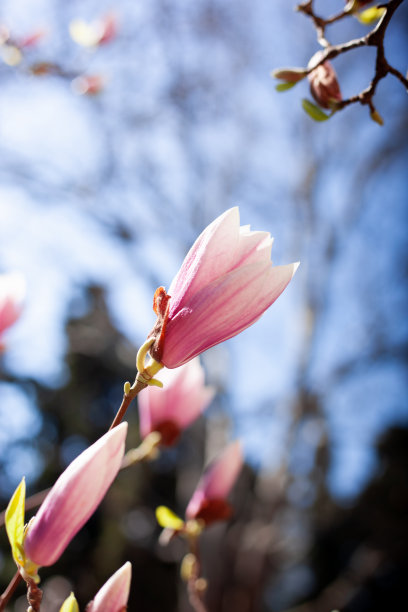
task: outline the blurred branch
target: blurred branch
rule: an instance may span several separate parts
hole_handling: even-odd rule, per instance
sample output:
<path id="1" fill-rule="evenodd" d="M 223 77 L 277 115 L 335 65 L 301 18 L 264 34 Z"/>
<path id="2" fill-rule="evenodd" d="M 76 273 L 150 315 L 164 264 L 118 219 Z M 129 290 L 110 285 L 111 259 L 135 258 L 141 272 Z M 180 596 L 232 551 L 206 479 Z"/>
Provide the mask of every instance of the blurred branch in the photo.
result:
<path id="1" fill-rule="evenodd" d="M 375 73 L 367 88 L 357 94 L 346 99 L 333 99 L 327 104 L 317 99 L 319 106 L 332 109 L 332 114 L 352 104 L 357 103 L 369 106 L 372 120 L 382 125 L 383 120 L 375 108 L 373 100 L 378 83 L 389 74 L 394 75 L 408 91 L 408 79 L 398 70 L 388 62 L 385 55 L 384 42 L 385 34 L 395 12 L 404 0 L 391 0 L 387 3 L 378 6 L 377 10 L 383 10 L 382 14 L 378 12 L 378 21 L 374 28 L 367 34 L 363 36 L 338 45 L 332 45 L 326 37 L 326 27 L 346 17 L 353 16 L 356 10 L 355 5 L 359 8 L 359 2 L 349 2 L 342 12 L 331 17 L 324 18 L 314 13 L 313 0 L 309 0 L 297 6 L 297 10 L 310 18 L 316 30 L 318 43 L 324 48 L 315 59 L 313 57 L 304 71 L 303 76 L 314 74 L 319 67 L 323 66 L 327 62 L 349 51 L 362 47 L 376 47 Z M 330 96 L 328 76 L 322 76 L 321 89 L 327 91 L 326 95 Z M 319 120 L 328 119 L 331 115 L 314 114 L 305 109 L 314 119 Z M 287 77 L 288 88 L 302 78 Z M 282 92 L 286 87 L 282 85 Z"/>
<path id="2" fill-rule="evenodd" d="M 332 22 L 329 20 L 324 20 L 318 17 L 313 13 L 312 4 L 312 0 L 305 4 L 310 7 L 310 11 L 309 15 L 313 17 L 318 33 L 318 39 L 320 43 L 327 47 L 322 53 L 320 61 L 307 71 L 310 72 L 328 60 L 333 59 L 346 52 L 364 46 L 371 46 L 376 47 L 377 51 L 375 71 L 374 77 L 368 87 L 358 94 L 342 101 L 336 104 L 336 110 L 340 110 L 349 105 L 358 102 L 363 105 L 368 104 L 372 113 L 376 111 L 372 100 L 374 96 L 378 83 L 390 73 L 400 80 L 406 89 L 408 89 L 408 80 L 397 70 L 389 64 L 385 57 L 384 42 L 385 33 L 393 15 L 397 9 L 404 0 L 391 0 L 388 4 L 382 5 L 378 8 L 384 8 L 385 12 L 373 30 L 366 35 L 343 44 L 332 46 L 324 37 L 324 29 L 327 24 Z M 299 10 L 302 10 L 305 5 L 300 5 Z M 315 19 L 320 25 L 318 28 Z M 345 10 L 343 14 L 348 14 Z"/>
<path id="3" fill-rule="evenodd" d="M 329 387 L 340 382 L 345 378 L 351 375 L 359 375 L 362 370 L 369 368 L 379 361 L 386 361 L 391 360 L 403 363 L 408 361 L 408 347 L 406 343 L 400 343 L 402 344 L 387 346 L 374 346 L 374 350 L 365 356 L 360 354 L 358 357 L 349 360 L 336 368 L 327 383 Z"/>

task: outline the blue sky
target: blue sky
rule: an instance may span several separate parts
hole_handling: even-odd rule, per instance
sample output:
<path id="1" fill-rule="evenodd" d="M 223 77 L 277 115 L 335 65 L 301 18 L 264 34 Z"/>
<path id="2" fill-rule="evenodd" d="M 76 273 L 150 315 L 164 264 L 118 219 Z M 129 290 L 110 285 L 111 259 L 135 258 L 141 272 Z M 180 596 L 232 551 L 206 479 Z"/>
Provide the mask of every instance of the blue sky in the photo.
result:
<path id="1" fill-rule="evenodd" d="M 301 266 L 289 288 L 255 326 L 203 358 L 210 373 L 213 362 L 224 368 L 234 434 L 243 438 L 248 457 L 257 464 L 278 467 L 286 447 L 300 375 L 307 387 L 321 398 L 324 419 L 317 418 L 301 427 L 298 452 L 311 454 L 326 427 L 332 444 L 331 491 L 341 499 L 354 495 L 369 476 L 376 461 L 372 446 L 380 432 L 391 423 L 407 422 L 406 373 L 399 360 L 375 358 L 379 346 L 388 354 L 407 339 L 406 224 L 406 147 L 399 141 L 407 97 L 399 83 L 389 78 L 379 89 L 378 106 L 386 121 L 384 129 L 369 121 L 367 110 L 353 106 L 323 125 L 313 123 L 301 112 L 300 99 L 308 94 L 305 82 L 285 94 L 276 94 L 269 71 L 283 65 L 303 65 L 318 48 L 310 25 L 286 2 L 214 2 L 211 15 L 207 3 L 172 2 L 172 10 L 162 16 L 158 3 L 116 2 L 119 30 L 118 39 L 93 53 L 79 48 L 68 38 L 68 22 L 74 17 L 95 18 L 113 7 L 107 2 L 72 2 L 63 7 L 53 0 L 38 3 L 16 0 L 2 3 L 0 18 L 17 37 L 44 26 L 49 34 L 32 53 L 32 59 L 54 59 L 67 68 L 106 75 L 106 90 L 94 99 L 73 94 L 69 81 L 52 77 L 34 78 L 22 70 L 2 66 L 0 102 L 0 270 L 20 270 L 27 276 L 28 296 L 23 318 L 9 334 L 5 368 L 54 387 L 64 381 L 65 321 L 71 301 L 89 281 L 107 286 L 110 311 L 119 329 L 136 345 L 144 340 L 154 321 L 151 305 L 154 289 L 162 284 L 168 287 L 189 246 L 207 223 L 230 206 L 240 205 L 242 224 L 269 231 L 275 238 L 272 256 L 276 264 L 301 260 Z M 341 59 L 335 64 L 346 96 L 371 77 L 367 53 Z M 1 383 L 2 406 L 8 402 L 27 425 L 30 403 L 19 391 Z M 397 65 L 404 71 L 402 33 L 396 25 L 388 48 Z M 248 362 L 260 369 L 256 381 L 247 376 Z M 125 243 L 117 238 L 119 228 L 126 228 L 132 238 Z M 357 23 L 341 30 L 342 37 L 362 30 Z M 310 303 L 319 305 L 315 325 L 311 327 Z M 339 369 L 353 363 L 351 376 L 339 378 Z M 8 437 L 15 435 L 15 421 L 7 425 Z M 326 256 L 333 246 L 335 257 Z"/>

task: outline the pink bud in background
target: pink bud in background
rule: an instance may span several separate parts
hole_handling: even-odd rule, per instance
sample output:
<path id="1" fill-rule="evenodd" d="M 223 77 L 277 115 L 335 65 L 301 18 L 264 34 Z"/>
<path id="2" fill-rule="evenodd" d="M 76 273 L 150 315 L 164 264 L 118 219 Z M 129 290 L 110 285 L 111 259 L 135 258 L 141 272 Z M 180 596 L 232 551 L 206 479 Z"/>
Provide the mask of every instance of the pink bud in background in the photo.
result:
<path id="1" fill-rule="evenodd" d="M 98 592 L 93 600 L 87 605 L 86 612 L 121 612 L 126 609 L 129 595 L 131 579 L 131 563 L 127 562 L 108 580 Z"/>
<path id="2" fill-rule="evenodd" d="M 231 514 L 231 508 L 226 499 L 236 480 L 240 472 L 243 462 L 241 443 L 237 441 L 230 444 L 223 452 L 205 471 L 186 509 L 186 515 L 187 519 L 200 519 L 204 521 L 206 525 L 218 520 L 227 519 Z"/>
<path id="3" fill-rule="evenodd" d="M 336 102 L 341 102 L 342 97 L 336 73 L 332 65 L 329 61 L 325 61 L 320 65 L 309 73 L 308 78 L 310 85 L 310 90 L 312 95 L 318 104 L 323 108 L 330 109 L 336 106 Z M 309 68 L 318 62 L 321 57 L 321 51 L 318 51 L 311 59 L 308 65 Z"/>
<path id="4" fill-rule="evenodd" d="M 39 29 L 34 31 L 22 38 L 17 41 L 17 45 L 19 49 L 31 48 L 35 47 L 45 37 L 47 33 L 45 29 Z"/>
<path id="5" fill-rule="evenodd" d="M 116 37 L 118 29 L 117 16 L 113 13 L 109 13 L 100 19 L 100 36 L 98 45 L 105 44 L 111 41 Z"/>
<path id="6" fill-rule="evenodd" d="M 138 401 L 140 421 L 140 431 L 143 439 L 151 432 L 156 431 L 161 434 L 161 444 L 168 446 L 176 442 L 181 432 L 196 419 L 208 405 L 214 396 L 213 389 L 204 385 L 204 371 L 197 358 L 179 368 L 171 370 L 164 370 L 159 377 L 165 385 L 162 389 L 152 386 L 147 387 L 139 396 Z"/>
<path id="7" fill-rule="evenodd" d="M 78 95 L 87 95 L 92 96 L 97 95 L 102 92 L 106 84 L 106 79 L 101 75 L 94 74 L 96 75 L 82 75 L 77 77 L 72 81 L 71 86 L 73 91 Z"/>
<path id="8" fill-rule="evenodd" d="M 25 297 L 25 278 L 19 273 L 0 274 L 0 336 L 9 327 L 14 324 L 21 314 L 23 301 Z"/>
<path id="9" fill-rule="evenodd" d="M 56 562 L 71 540 L 87 521 L 99 505 L 117 474 L 120 468 L 125 448 L 125 442 L 127 431 L 127 423 L 122 423 L 98 440 L 75 459 L 60 476 L 45 499 L 32 523 L 28 527 L 24 543 L 24 550 L 26 558 L 38 566 L 49 566 Z"/>
<path id="10" fill-rule="evenodd" d="M 240 227 L 239 210 L 235 207 L 227 211 L 209 225 L 198 238 L 187 255 L 167 294 L 163 288 L 159 288 L 155 293 L 154 307 L 158 320 L 150 335 L 155 341 L 150 351 L 153 358 L 168 368 L 176 368 L 211 347 L 234 336 L 254 323 L 279 296 L 293 277 L 298 265 L 273 266 L 270 257 L 272 240 L 268 232 L 250 231 L 249 226 Z"/>

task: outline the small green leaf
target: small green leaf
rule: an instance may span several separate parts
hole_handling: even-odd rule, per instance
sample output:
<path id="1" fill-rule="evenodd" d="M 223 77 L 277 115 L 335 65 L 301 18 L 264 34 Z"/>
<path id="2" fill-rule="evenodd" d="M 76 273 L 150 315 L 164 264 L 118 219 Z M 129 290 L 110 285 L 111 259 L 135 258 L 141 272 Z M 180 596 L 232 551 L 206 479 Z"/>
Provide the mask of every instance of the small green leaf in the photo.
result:
<path id="1" fill-rule="evenodd" d="M 371 25 L 379 21 L 383 15 L 386 9 L 384 7 L 380 8 L 374 7 L 369 8 L 354 15 L 360 22 L 365 25 Z"/>
<path id="2" fill-rule="evenodd" d="M 6 529 L 12 550 L 13 557 L 16 563 L 23 565 L 24 563 L 24 552 L 22 547 L 24 536 L 25 493 L 26 493 L 25 479 L 23 478 L 13 495 L 6 509 L 5 518 Z"/>
<path id="3" fill-rule="evenodd" d="M 320 107 L 319 107 L 308 100 L 303 98 L 302 102 L 302 106 L 306 113 L 314 120 L 320 122 L 325 121 L 329 119 L 331 115 L 328 115 L 323 112 Z"/>
<path id="4" fill-rule="evenodd" d="M 281 92 L 287 91 L 288 90 L 295 86 L 298 83 L 294 82 L 286 82 L 278 84 L 275 87 L 276 91 Z"/>
<path id="5" fill-rule="evenodd" d="M 73 593 L 71 592 L 70 596 L 65 600 L 59 612 L 79 612 L 79 609 L 77 601 Z"/>
<path id="6" fill-rule="evenodd" d="M 184 521 L 168 508 L 165 506 L 159 506 L 156 510 L 156 517 L 157 521 L 161 527 L 165 528 L 169 528 L 178 531 L 184 528 Z"/>

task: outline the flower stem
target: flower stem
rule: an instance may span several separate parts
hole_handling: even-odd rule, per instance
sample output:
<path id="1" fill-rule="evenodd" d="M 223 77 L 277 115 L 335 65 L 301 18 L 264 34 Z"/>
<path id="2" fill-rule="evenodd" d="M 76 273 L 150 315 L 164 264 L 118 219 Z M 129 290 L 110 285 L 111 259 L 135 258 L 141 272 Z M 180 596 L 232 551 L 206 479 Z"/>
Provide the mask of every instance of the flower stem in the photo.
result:
<path id="1" fill-rule="evenodd" d="M 152 358 L 146 365 L 145 362 L 148 352 L 154 341 L 154 338 L 150 338 L 142 345 L 137 354 L 136 362 L 138 372 L 134 383 L 131 387 L 129 382 L 125 383 L 124 388 L 124 394 L 122 403 L 109 429 L 110 430 L 117 426 L 122 420 L 131 402 L 138 394 L 138 393 L 149 385 L 162 386 L 161 382 L 153 378 L 158 371 L 164 367 L 163 364 Z"/>
<path id="2" fill-rule="evenodd" d="M 28 589 L 27 594 L 27 598 L 29 605 L 27 612 L 40 612 L 41 603 L 43 594 L 41 589 L 37 585 L 34 580 L 28 580 L 27 583 Z"/>
<path id="3" fill-rule="evenodd" d="M 0 611 L 3 611 L 11 598 L 15 590 L 22 578 L 20 572 L 17 570 L 16 574 L 13 577 L 8 586 L 4 592 L 0 597 Z"/>
<path id="4" fill-rule="evenodd" d="M 121 405 L 109 429 L 110 431 L 115 427 L 120 424 L 128 408 L 133 400 L 138 394 L 142 390 L 148 385 L 138 380 L 135 385 L 129 389 L 128 393 L 125 392 L 122 401 Z"/>
<path id="5" fill-rule="evenodd" d="M 201 570 L 201 564 L 199 555 L 198 536 L 189 536 L 189 544 L 190 552 L 195 558 L 194 568 L 188 580 L 187 586 L 189 601 L 195 612 L 208 612 L 204 600 L 204 595 L 206 590 L 207 584 L 206 580 L 200 576 Z"/>

